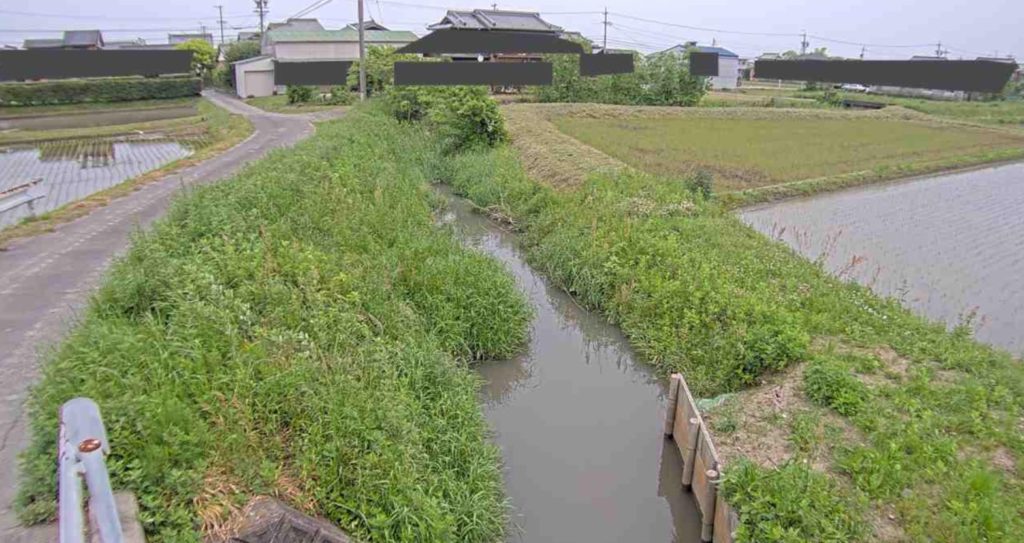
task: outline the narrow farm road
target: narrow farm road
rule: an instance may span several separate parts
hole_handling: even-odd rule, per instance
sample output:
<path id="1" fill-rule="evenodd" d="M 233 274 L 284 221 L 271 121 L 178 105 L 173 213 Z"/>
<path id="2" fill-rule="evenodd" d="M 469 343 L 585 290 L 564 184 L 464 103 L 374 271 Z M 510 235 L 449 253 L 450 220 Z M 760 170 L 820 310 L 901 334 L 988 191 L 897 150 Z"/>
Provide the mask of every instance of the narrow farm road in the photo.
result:
<path id="1" fill-rule="evenodd" d="M 173 173 L 70 223 L 61 226 L 54 232 L 14 241 L 0 255 L 0 542 L 49 540 L 48 536 L 19 527 L 12 505 L 18 482 L 18 455 L 28 442 L 24 405 L 28 391 L 37 378 L 41 359 L 64 335 L 112 260 L 127 249 L 132 232 L 146 227 L 164 213 L 176 192 L 187 185 L 212 182 L 227 177 L 249 162 L 274 149 L 290 146 L 313 133 L 311 121 L 336 115 L 330 112 L 313 115 L 289 115 L 268 113 L 223 94 L 205 91 L 204 96 L 219 106 L 250 119 L 255 130 L 249 138 L 233 148 L 209 160 Z"/>

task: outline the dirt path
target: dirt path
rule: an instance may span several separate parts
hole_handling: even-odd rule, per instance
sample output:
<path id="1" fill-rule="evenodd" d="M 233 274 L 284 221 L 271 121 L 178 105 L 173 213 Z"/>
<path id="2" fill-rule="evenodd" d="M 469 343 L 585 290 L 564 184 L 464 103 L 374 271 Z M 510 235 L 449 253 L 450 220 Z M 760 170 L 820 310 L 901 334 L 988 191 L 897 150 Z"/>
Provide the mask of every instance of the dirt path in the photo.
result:
<path id="1" fill-rule="evenodd" d="M 53 536 L 20 527 L 12 508 L 18 481 L 17 457 L 28 441 L 23 406 L 29 389 L 36 379 L 40 358 L 61 339 L 112 260 L 126 249 L 132 232 L 146 227 L 165 212 L 174 194 L 184 186 L 220 180 L 274 149 L 290 146 L 313 133 L 311 121 L 337 115 L 331 112 L 308 115 L 284 115 L 265 112 L 222 94 L 206 93 L 206 97 L 223 108 L 249 118 L 255 129 L 254 134 L 235 147 L 205 162 L 183 169 L 70 223 L 61 226 L 54 232 L 11 242 L 6 252 L 0 252 L 0 417 L 0 542 L 50 541 Z"/>

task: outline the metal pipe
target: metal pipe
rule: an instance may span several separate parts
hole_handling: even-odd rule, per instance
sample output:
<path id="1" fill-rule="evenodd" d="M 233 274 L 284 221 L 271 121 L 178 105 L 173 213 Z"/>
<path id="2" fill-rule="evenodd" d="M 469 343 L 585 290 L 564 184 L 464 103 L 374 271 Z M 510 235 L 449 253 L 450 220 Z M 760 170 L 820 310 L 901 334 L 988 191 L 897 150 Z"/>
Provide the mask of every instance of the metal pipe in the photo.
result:
<path id="1" fill-rule="evenodd" d="M 81 498 L 81 475 L 85 480 L 89 494 L 90 524 L 100 543 L 123 543 L 123 533 L 104 458 L 109 451 L 109 444 L 97 404 L 88 398 L 75 398 L 65 403 L 61 409 L 60 451 L 59 530 L 61 543 L 84 543 L 84 525 Z"/>

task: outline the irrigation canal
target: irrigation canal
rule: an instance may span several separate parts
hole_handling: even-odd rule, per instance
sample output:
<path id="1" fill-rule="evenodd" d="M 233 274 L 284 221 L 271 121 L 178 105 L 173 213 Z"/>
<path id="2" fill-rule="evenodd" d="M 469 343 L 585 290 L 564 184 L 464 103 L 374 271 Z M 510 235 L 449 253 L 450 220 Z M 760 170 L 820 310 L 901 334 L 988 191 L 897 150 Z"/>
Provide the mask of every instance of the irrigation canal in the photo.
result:
<path id="1" fill-rule="evenodd" d="M 565 293 L 545 281 L 526 264 L 513 236 L 473 210 L 470 203 L 440 188 L 450 207 L 442 222 L 452 224 L 464 242 L 501 261 L 514 276 L 536 312 L 527 350 L 515 359 L 482 363 L 478 368 L 486 383 L 481 392 L 484 410 L 494 432 L 493 439 L 502 452 L 506 490 L 511 500 L 513 525 L 508 541 L 519 542 L 583 541 L 594 543 L 631 541 L 692 543 L 699 541 L 701 521 L 691 494 L 681 487 L 682 464 L 678 450 L 662 433 L 668 380 L 660 379 L 636 358 L 622 333 L 603 318 L 581 308 Z"/>
<path id="2" fill-rule="evenodd" d="M 738 214 L 742 220 L 767 235 L 780 239 L 808 258 L 818 259 L 833 273 L 871 287 L 877 294 L 896 297 L 911 309 L 931 319 L 954 325 L 973 313 L 976 338 L 1020 356 L 1024 353 L 1024 176 L 1024 162 L 853 189 L 745 209 Z"/>

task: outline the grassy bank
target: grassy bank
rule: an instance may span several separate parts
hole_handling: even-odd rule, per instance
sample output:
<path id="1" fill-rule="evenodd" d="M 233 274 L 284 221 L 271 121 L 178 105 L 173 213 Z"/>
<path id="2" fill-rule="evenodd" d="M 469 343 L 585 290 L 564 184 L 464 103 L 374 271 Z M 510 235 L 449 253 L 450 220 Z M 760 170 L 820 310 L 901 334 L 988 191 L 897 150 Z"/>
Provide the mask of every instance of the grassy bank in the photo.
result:
<path id="1" fill-rule="evenodd" d="M 275 152 L 222 183 L 201 188 L 179 200 L 150 233 L 139 235 L 128 254 L 115 265 L 76 330 L 48 362 L 31 399 L 32 444 L 27 456 L 21 502 L 23 518 L 36 521 L 53 516 L 56 411 L 61 402 L 80 394 L 99 402 L 113 447 L 109 462 L 115 486 L 131 489 L 139 496 L 144 526 L 151 541 L 194 541 L 230 526 L 233 513 L 253 494 L 275 494 L 307 512 L 323 515 L 365 541 L 498 541 L 505 524 L 497 451 L 484 441 L 485 425 L 476 401 L 477 376 L 466 367 L 466 359 L 512 355 L 525 338 L 528 310 L 510 276 L 495 262 L 462 247 L 449 232 L 434 225 L 434 199 L 421 172 L 435 150 L 421 131 L 361 112 L 319 127 L 317 135 L 292 150 Z"/>
<path id="2" fill-rule="evenodd" d="M 840 92 L 839 96 L 844 99 L 861 100 L 896 105 L 940 118 L 994 125 L 1017 126 L 1024 126 L 1024 100 L 956 101 L 933 100 L 859 93 Z M 823 91 L 796 91 L 791 93 L 792 97 L 815 99 L 821 96 Z"/>
<path id="3" fill-rule="evenodd" d="M 66 114 L 132 111 L 171 108 L 196 105 L 200 98 L 192 97 L 145 100 L 118 102 L 96 102 L 39 106 L 0 106 L 0 119 L 7 118 L 64 115 Z"/>
<path id="4" fill-rule="evenodd" d="M 190 118 L 190 123 L 182 126 L 182 131 L 170 133 L 190 137 L 202 137 L 203 145 L 195 149 L 192 155 L 172 162 L 115 186 L 63 207 L 28 219 L 16 225 L 0 230 L 0 250 L 12 240 L 54 230 L 57 226 L 89 213 L 95 208 L 105 205 L 111 200 L 129 194 L 143 184 L 208 159 L 238 144 L 252 133 L 252 125 L 245 117 L 233 114 L 205 100 L 201 100 L 197 106 L 201 116 Z"/>
<path id="5" fill-rule="evenodd" d="M 630 165 L 658 175 L 683 177 L 703 168 L 715 175 L 717 189 L 722 192 L 752 189 L 789 182 L 863 172 L 897 172 L 900 168 L 945 161 L 970 163 L 972 158 L 1002 152 L 1024 156 L 1024 137 L 993 131 L 956 126 L 946 126 L 867 116 L 849 116 L 845 118 L 815 118 L 781 114 L 774 118 L 717 118 L 605 119 L 562 117 L 552 121 L 560 130 Z"/>
<path id="6" fill-rule="evenodd" d="M 591 173 L 582 184 L 552 189 L 541 180 L 529 180 L 512 148 L 466 154 L 451 163 L 446 179 L 481 207 L 521 228 L 529 261 L 585 305 L 600 310 L 622 328 L 638 351 L 665 373 L 682 371 L 697 394 L 706 398 L 732 392 L 707 411 L 719 449 L 726 459 L 724 492 L 740 511 L 744 541 L 1009 541 L 1024 531 L 1020 508 L 1024 490 L 1017 466 L 1024 455 L 1024 370 L 1010 356 L 973 341 L 966 326 L 951 333 L 860 287 L 834 279 L 817 265 L 749 229 L 723 207 L 687 190 L 685 182 L 632 171 Z"/>
<path id="7" fill-rule="evenodd" d="M 284 94 L 271 96 L 250 98 L 245 100 L 246 103 L 253 106 L 269 112 L 278 113 L 307 113 L 332 110 L 343 110 L 349 106 L 330 105 L 319 103 L 301 103 L 289 104 Z"/>

